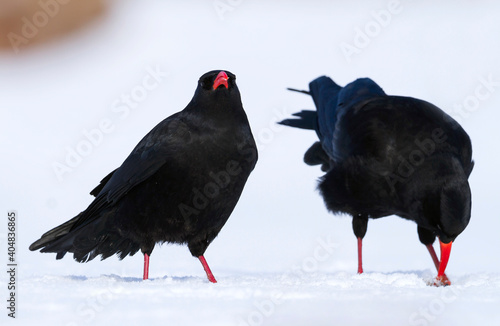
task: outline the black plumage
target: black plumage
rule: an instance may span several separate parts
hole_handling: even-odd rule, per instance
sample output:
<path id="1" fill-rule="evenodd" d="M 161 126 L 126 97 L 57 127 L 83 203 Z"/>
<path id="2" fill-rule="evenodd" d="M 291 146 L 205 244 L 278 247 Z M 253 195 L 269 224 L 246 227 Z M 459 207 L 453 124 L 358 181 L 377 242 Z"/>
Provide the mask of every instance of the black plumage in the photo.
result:
<path id="1" fill-rule="evenodd" d="M 378 218 L 390 215 L 396 215 L 416 222 L 420 241 L 427 247 L 438 269 L 438 277 L 435 284 L 451 284 L 444 273 L 453 241 L 468 225 L 471 212 L 471 194 L 468 179 L 473 167 L 471 142 L 468 135 L 457 122 L 433 104 L 412 97 L 388 96 L 375 82 L 367 78 L 359 79 L 342 88 L 328 77 L 322 76 L 309 83 L 310 90 L 302 92 L 312 95 L 317 111 L 304 110 L 293 115 L 298 118 L 283 120 L 281 124 L 299 128 L 316 130 L 319 140 L 308 149 L 303 160 L 310 165 L 321 165 L 323 171 L 328 172 L 320 179 L 319 189 L 327 207 L 332 213 L 347 213 L 353 217 L 353 229 L 358 241 L 358 272 L 362 273 L 362 240 L 367 230 L 368 218 Z M 432 245 L 437 236 L 441 242 L 441 261 L 438 260 Z"/>
<path id="2" fill-rule="evenodd" d="M 235 77 L 232 73 L 223 71 L 211 71 L 201 76 L 193 98 L 185 109 L 163 120 L 141 140 L 121 166 L 105 177 L 91 193 L 95 198 L 88 208 L 72 219 L 46 233 L 30 246 L 30 250 L 41 249 L 41 252 L 55 252 L 59 260 L 68 252 L 73 253 L 74 259 L 84 263 L 100 255 L 103 260 L 115 254 L 121 259 L 140 250 L 145 256 L 144 279 L 148 278 L 149 257 L 156 243 L 172 243 L 187 244 L 192 255 L 200 259 L 210 281 L 216 282 L 203 256 L 204 252 L 226 222 L 238 201 L 247 179 L 257 162 L 257 148 L 241 100 Z"/>

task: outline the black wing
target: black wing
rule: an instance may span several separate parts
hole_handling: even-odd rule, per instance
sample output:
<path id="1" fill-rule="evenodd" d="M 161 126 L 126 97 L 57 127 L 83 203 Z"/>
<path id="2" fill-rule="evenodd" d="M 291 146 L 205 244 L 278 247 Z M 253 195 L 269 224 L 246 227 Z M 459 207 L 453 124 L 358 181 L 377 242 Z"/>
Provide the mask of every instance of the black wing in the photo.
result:
<path id="1" fill-rule="evenodd" d="M 90 194 L 96 198 L 103 188 L 111 178 L 113 174 L 118 170 L 116 169 L 111 172 L 104 178 L 100 181 L 100 184 L 93 189 L 90 193 Z"/>
<path id="2" fill-rule="evenodd" d="M 92 189 L 91 194 L 97 196 L 87 209 L 72 219 L 50 230 L 30 246 L 30 250 L 35 250 L 44 247 L 58 246 L 58 240 L 63 241 L 64 236 L 85 226 L 97 221 L 101 216 L 100 212 L 111 207 L 132 189 L 154 175 L 167 161 L 175 159 L 175 153 L 190 142 L 191 136 L 190 130 L 179 112 L 161 122 L 142 139 L 119 168 L 107 175 L 96 188 Z"/>
<path id="3" fill-rule="evenodd" d="M 183 120 L 179 114 L 175 114 L 161 122 L 142 139 L 119 168 L 112 172 L 102 180 L 100 184 L 90 193 L 96 195 L 96 198 L 74 223 L 70 231 L 74 230 L 93 221 L 100 216 L 98 212 L 113 205 L 129 192 L 133 188 L 146 180 L 152 176 L 169 160 L 175 159 L 174 153 L 181 147 L 185 147 L 190 140 L 191 134 L 187 124 Z"/>

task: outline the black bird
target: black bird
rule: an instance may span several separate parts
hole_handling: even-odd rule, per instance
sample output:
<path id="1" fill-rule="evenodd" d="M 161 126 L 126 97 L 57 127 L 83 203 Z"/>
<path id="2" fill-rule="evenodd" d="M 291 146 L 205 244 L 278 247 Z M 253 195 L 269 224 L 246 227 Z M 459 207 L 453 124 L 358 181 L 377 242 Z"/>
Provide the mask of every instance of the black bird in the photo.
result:
<path id="1" fill-rule="evenodd" d="M 396 215 L 417 222 L 419 239 L 428 249 L 438 270 L 435 285 L 449 285 L 450 281 L 444 272 L 448 261 L 452 243 L 469 223 L 471 211 L 471 195 L 468 178 L 473 168 L 471 140 L 467 134 L 458 123 L 436 106 L 425 101 L 409 97 L 389 96 L 373 81 L 367 78 L 358 79 L 344 87 L 338 85 L 325 75 L 312 81 L 309 85 L 309 91 L 298 91 L 311 95 L 317 111 L 304 110 L 294 114 L 297 118 L 284 120 L 278 123 L 298 128 L 315 130 L 319 139 L 305 153 L 304 160 L 307 165 L 320 165 L 325 174 L 319 181 L 318 187 L 328 209 L 334 213 L 346 213 L 352 215 L 354 233 L 358 240 L 358 273 L 362 273 L 362 240 L 366 233 L 368 218 L 379 218 L 390 215 Z M 432 245 L 436 237 L 440 238 L 441 262 L 437 257 Z"/>
<path id="2" fill-rule="evenodd" d="M 142 139 L 119 168 L 107 175 L 91 193 L 95 198 L 88 208 L 72 219 L 47 232 L 30 246 L 30 250 L 57 253 L 56 259 L 61 259 L 69 251 L 77 262 L 86 262 L 100 255 L 102 260 L 116 254 L 122 259 L 129 255 L 133 255 L 140 249 L 144 256 L 144 279 L 148 278 L 149 258 L 156 243 L 172 243 L 187 244 L 192 255 L 200 260 L 210 282 L 216 281 L 203 255 L 209 245 L 218 234 L 232 212 L 241 194 L 247 179 L 254 167 L 258 157 L 256 145 L 241 101 L 235 75 L 228 71 L 209 71 L 200 77 L 194 96 L 185 109 L 163 120 Z"/>

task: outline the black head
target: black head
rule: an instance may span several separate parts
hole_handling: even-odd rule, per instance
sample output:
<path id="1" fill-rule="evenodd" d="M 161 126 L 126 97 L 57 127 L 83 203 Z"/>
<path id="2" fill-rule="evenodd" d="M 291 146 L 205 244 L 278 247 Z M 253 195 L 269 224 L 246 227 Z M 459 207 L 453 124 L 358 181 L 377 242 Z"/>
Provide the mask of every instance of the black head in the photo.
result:
<path id="1" fill-rule="evenodd" d="M 194 95 L 190 102 L 185 108 L 185 112 L 191 114 L 192 119 L 198 119 L 200 123 L 210 121 L 221 124 L 226 127 L 230 125 L 235 128 L 241 127 L 241 124 L 248 125 L 248 120 L 241 101 L 240 93 L 236 84 L 236 77 L 233 73 L 223 70 L 214 70 L 204 74 L 199 78 L 197 87 Z"/>
<path id="2" fill-rule="evenodd" d="M 438 162 L 434 161 L 434 168 L 442 164 L 441 168 L 436 169 L 435 174 L 422 183 L 420 189 L 422 196 L 420 202 L 421 209 L 416 215 L 420 215 L 417 221 L 418 225 L 426 229 L 439 238 L 441 242 L 446 243 L 454 241 L 456 237 L 464 231 L 470 221 L 471 213 L 471 192 L 466 174 L 458 160 L 452 159 L 443 164 L 443 159 Z"/>
<path id="3" fill-rule="evenodd" d="M 442 243 L 448 243 L 455 240 L 456 237 L 464 231 L 470 221 L 471 213 L 471 192 L 467 180 L 456 180 L 450 184 L 446 184 L 441 191 L 440 196 L 440 214 L 436 233 Z"/>
<path id="4" fill-rule="evenodd" d="M 204 74 L 199 78 L 197 88 L 191 101 L 186 108 L 186 111 L 195 112 L 201 116 L 217 117 L 220 119 L 225 116 L 235 114 L 244 115 L 240 94 L 236 82 L 236 76 L 229 71 L 221 70 L 214 70 Z"/>
<path id="5" fill-rule="evenodd" d="M 238 88 L 236 84 L 236 76 L 229 71 L 221 70 L 213 70 L 202 75 L 199 79 L 197 88 L 193 100 L 195 99 L 204 101 L 216 99 L 219 100 L 223 98 L 236 98 L 240 101 L 240 96 Z"/>

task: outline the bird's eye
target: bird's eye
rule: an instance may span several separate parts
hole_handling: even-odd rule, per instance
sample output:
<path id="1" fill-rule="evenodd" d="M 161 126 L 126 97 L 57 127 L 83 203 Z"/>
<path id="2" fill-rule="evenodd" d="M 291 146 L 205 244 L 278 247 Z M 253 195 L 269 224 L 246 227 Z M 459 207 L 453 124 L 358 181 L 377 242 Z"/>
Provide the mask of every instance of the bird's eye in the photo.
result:
<path id="1" fill-rule="evenodd" d="M 201 86 L 205 89 L 211 89 L 211 88 L 213 84 L 213 80 L 212 80 L 213 78 L 208 77 L 201 80 Z"/>

